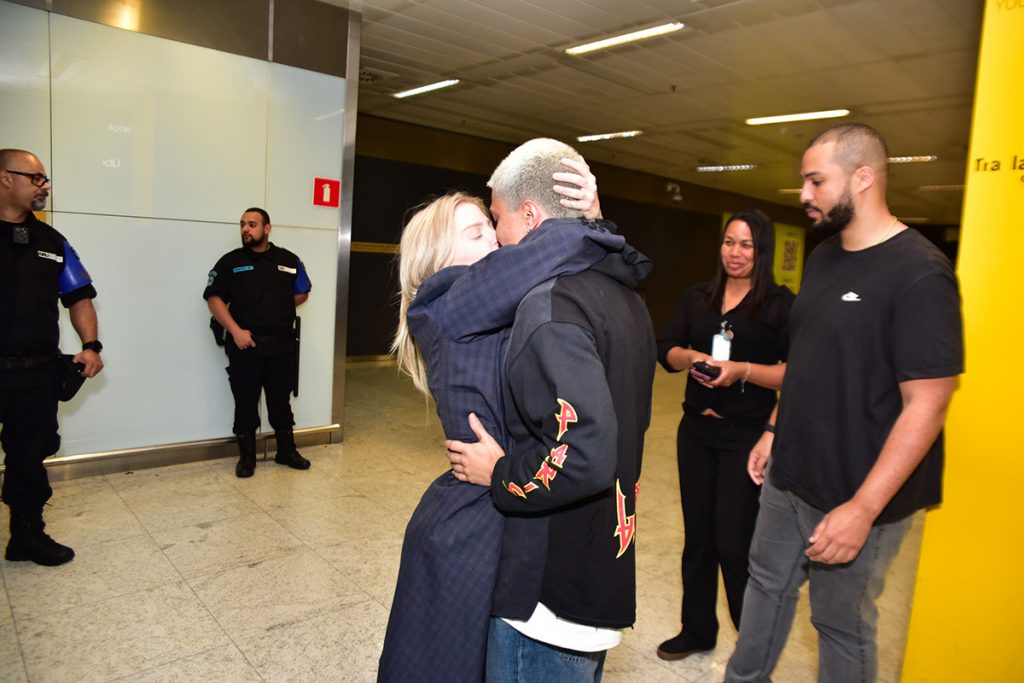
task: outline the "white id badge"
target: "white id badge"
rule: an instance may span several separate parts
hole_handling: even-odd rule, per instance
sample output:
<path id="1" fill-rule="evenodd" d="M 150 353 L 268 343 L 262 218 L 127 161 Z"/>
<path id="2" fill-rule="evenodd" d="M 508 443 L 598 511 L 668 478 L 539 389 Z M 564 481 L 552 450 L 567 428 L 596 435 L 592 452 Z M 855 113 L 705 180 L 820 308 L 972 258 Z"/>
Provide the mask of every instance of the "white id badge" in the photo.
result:
<path id="1" fill-rule="evenodd" d="M 721 324 L 722 330 L 713 336 L 712 345 L 712 356 L 714 360 L 721 361 L 727 361 L 730 359 L 732 332 L 730 324 L 726 321 Z"/>
<path id="2" fill-rule="evenodd" d="M 728 361 L 730 358 L 731 342 L 724 334 L 719 333 L 713 336 L 712 351 L 712 357 L 718 361 Z"/>

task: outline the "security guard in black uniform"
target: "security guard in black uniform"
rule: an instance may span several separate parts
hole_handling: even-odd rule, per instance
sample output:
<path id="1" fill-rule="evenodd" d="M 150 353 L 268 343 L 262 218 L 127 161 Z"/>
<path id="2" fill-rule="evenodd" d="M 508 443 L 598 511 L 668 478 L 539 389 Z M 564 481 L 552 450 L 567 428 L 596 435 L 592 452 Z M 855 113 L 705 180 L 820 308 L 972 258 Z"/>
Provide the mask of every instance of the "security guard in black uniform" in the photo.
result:
<path id="1" fill-rule="evenodd" d="M 32 214 L 45 208 L 51 185 L 41 161 L 29 151 L 3 148 L 0 152 L 0 422 L 3 428 L 0 440 L 6 458 L 2 492 L 3 501 L 10 507 L 10 538 L 4 557 L 12 561 L 29 560 L 41 565 L 54 566 L 73 560 L 74 550 L 51 539 L 44 531 L 42 508 L 52 494 L 43 460 L 59 450 L 57 374 L 58 366 L 59 320 L 58 299 L 68 308 L 72 324 L 83 343 L 83 350 L 74 356 L 84 377 L 93 377 L 102 370 L 101 345 L 97 338 L 97 319 L 92 300 L 97 294 L 76 253 L 61 234 Z"/>
<path id="2" fill-rule="evenodd" d="M 296 387 L 296 342 L 293 328 L 296 318 L 296 307 L 307 299 L 312 286 L 301 261 L 294 253 L 269 243 L 271 228 L 270 218 L 265 210 L 256 207 L 245 210 L 240 221 L 242 247 L 225 254 L 210 271 L 204 297 L 212 314 L 230 336 L 225 345 L 229 361 L 228 373 L 235 404 L 233 431 L 237 438 L 240 456 L 235 475 L 241 478 L 252 477 L 255 469 L 255 433 L 260 424 L 258 404 L 261 389 L 265 392 L 269 421 L 275 432 L 277 447 L 275 462 L 300 470 L 308 469 L 311 463 L 296 451 L 293 435 L 294 422 L 288 395 Z"/>

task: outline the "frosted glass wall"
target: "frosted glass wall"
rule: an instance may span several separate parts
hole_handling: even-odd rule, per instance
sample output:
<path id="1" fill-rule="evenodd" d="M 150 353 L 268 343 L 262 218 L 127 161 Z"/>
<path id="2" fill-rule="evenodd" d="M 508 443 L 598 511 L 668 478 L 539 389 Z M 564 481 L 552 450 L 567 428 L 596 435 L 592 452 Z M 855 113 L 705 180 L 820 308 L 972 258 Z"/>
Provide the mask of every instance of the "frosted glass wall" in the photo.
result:
<path id="1" fill-rule="evenodd" d="M 208 273 L 219 256 L 240 244 L 237 221 L 245 207 L 265 206 L 273 220 L 272 242 L 301 256 L 314 284 L 309 301 L 298 309 L 304 323 L 299 398 L 292 400 L 298 428 L 328 425 L 331 417 L 338 209 L 312 206 L 313 177 L 337 178 L 341 167 L 345 79 L 162 39 L 0 2 L 0 55 L 5 73 L 0 78 L 0 146 L 29 148 L 43 159 L 53 180 L 49 221 L 72 242 L 95 280 L 105 370 L 70 403 L 62 405 L 63 454 L 77 454 L 230 436 L 232 403 L 225 372 L 226 358 L 208 331 L 209 314 L 201 297 Z M 80 343 L 65 315 L 62 321 L 62 347 L 75 352 Z"/>

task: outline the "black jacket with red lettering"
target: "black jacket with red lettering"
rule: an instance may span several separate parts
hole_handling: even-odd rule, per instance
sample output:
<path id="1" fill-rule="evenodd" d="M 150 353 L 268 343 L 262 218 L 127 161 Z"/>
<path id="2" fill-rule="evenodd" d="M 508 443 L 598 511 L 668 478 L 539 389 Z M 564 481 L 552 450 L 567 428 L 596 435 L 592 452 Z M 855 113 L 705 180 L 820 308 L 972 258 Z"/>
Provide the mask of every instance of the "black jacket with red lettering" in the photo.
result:
<path id="1" fill-rule="evenodd" d="M 539 601 L 561 618 L 581 624 L 609 628 L 629 627 L 635 620 L 635 504 L 645 434 L 650 418 L 651 392 L 656 360 L 655 338 L 647 309 L 632 287 L 650 271 L 650 260 L 628 247 L 585 272 L 553 279 L 529 292 L 517 311 L 506 359 L 504 383 L 506 417 L 516 450 L 497 462 L 492 479 L 492 496 L 497 507 L 508 514 L 493 608 L 495 616 L 528 620 Z"/>

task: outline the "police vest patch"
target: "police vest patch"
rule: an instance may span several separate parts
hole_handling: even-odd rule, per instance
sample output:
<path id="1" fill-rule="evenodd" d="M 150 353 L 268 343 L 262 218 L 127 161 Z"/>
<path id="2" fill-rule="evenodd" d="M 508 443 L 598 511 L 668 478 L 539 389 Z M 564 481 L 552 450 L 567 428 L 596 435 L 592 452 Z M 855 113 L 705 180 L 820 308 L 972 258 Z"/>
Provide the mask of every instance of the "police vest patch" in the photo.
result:
<path id="1" fill-rule="evenodd" d="M 63 263 L 64 257 L 53 253 L 39 250 L 37 253 L 39 257 L 51 260 L 59 263 Z"/>
<path id="2" fill-rule="evenodd" d="M 297 269 L 289 267 L 282 265 L 278 265 L 277 267 L 279 271 L 285 272 L 291 274 L 297 274 Z"/>
<path id="3" fill-rule="evenodd" d="M 211 286 L 213 284 L 217 274 L 215 270 L 211 270 L 208 275 L 207 287 Z"/>
<path id="4" fill-rule="evenodd" d="M 232 273 L 237 273 L 249 271 L 253 271 L 255 266 L 249 265 L 244 266 L 239 266 L 232 269 Z"/>

